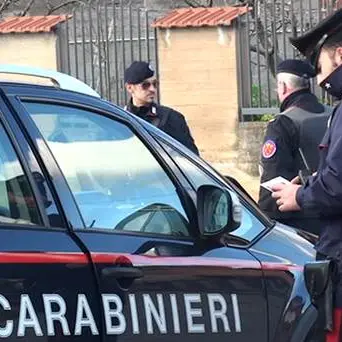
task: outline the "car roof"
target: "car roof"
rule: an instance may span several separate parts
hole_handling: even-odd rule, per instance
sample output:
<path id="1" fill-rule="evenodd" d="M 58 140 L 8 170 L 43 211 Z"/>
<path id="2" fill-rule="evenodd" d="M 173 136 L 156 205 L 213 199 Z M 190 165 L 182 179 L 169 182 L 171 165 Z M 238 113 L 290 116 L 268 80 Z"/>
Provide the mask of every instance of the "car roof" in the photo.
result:
<path id="1" fill-rule="evenodd" d="M 22 75 L 47 79 L 51 81 L 53 86 L 60 89 L 77 92 L 83 94 L 92 96 L 100 98 L 100 95 L 96 91 L 86 84 L 76 78 L 66 74 L 52 70 L 45 69 L 36 67 L 17 65 L 7 64 L 0 64 L 0 74 Z M 23 83 L 13 80 L 9 81 L 7 79 L 5 83 Z"/>

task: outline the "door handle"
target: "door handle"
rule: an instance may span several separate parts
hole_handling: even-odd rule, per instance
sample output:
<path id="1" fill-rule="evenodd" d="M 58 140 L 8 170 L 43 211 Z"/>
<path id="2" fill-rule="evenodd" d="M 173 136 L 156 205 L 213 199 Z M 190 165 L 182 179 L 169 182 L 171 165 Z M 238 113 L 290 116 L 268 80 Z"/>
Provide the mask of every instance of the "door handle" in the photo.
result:
<path id="1" fill-rule="evenodd" d="M 111 267 L 107 267 L 102 270 L 102 275 L 106 277 L 111 277 L 119 279 L 129 279 L 133 280 L 135 279 L 142 278 L 143 277 L 143 273 L 139 268 L 131 267 L 113 266 Z"/>

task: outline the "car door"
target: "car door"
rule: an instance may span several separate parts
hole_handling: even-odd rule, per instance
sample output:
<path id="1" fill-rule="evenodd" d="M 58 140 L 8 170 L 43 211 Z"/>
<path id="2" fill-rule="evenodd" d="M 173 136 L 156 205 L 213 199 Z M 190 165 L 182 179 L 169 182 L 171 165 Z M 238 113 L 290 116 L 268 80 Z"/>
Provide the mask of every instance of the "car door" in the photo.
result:
<path id="1" fill-rule="evenodd" d="M 38 128 L 55 159 L 74 197 L 84 224 L 74 227 L 74 232 L 91 253 L 97 271 L 105 314 L 104 323 L 107 342 L 120 336 L 120 340 L 130 341 L 143 339 L 151 341 L 163 340 L 172 341 L 181 338 L 190 341 L 204 341 L 209 338 L 217 340 L 244 341 L 259 335 L 259 341 L 267 341 L 266 300 L 260 265 L 241 245 L 236 248 L 223 246 L 221 242 L 207 243 L 199 237 L 194 200 L 195 192 L 191 185 L 185 186 L 186 179 L 168 156 L 138 124 L 124 115 L 117 115 L 112 107 L 98 101 L 76 96 L 69 103 L 56 95 L 52 102 L 35 99 L 23 100 L 22 117 L 30 116 Z M 234 241 L 239 245 L 246 242 L 238 238 Z M 87 100 L 88 104 L 76 103 L 82 99 Z M 221 254 L 215 254 L 215 250 L 221 250 Z M 97 262 L 97 258 L 102 258 L 102 263 Z M 122 291 L 115 295 L 117 289 Z"/>
<path id="2" fill-rule="evenodd" d="M 99 298 L 92 265 L 83 248 L 72 236 L 68 230 L 55 198 L 51 192 L 48 178 L 39 165 L 25 137 L 1 98 L 0 100 L 0 313 L 0 337 L 10 341 L 92 341 L 100 341 L 101 327 Z"/>

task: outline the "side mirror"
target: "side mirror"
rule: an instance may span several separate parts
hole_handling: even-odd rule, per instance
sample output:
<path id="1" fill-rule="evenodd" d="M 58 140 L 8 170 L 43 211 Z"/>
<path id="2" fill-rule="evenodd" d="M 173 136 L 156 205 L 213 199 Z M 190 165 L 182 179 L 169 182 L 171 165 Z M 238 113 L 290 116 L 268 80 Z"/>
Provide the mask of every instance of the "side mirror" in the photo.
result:
<path id="1" fill-rule="evenodd" d="M 201 185 L 197 191 L 197 204 L 198 222 L 201 235 L 205 237 L 215 236 L 224 233 L 229 233 L 237 229 L 241 223 L 241 206 L 238 197 L 233 193 L 231 193 L 227 190 L 211 185 Z"/>

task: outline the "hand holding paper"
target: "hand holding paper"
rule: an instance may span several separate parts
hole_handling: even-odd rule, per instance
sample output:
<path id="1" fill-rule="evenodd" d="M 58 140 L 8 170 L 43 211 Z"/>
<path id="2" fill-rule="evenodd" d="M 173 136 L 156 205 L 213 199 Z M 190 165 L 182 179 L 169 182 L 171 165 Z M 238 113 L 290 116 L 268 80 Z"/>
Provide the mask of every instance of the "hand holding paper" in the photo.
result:
<path id="1" fill-rule="evenodd" d="M 301 209 L 297 202 L 296 198 L 297 192 L 301 185 L 295 184 L 289 182 L 286 184 L 278 183 L 272 186 L 272 198 L 274 198 L 278 207 L 279 211 L 283 212 L 294 211 L 298 211 Z"/>
<path id="2" fill-rule="evenodd" d="M 280 176 L 276 177 L 263 183 L 261 183 L 261 186 L 270 191 L 273 192 L 273 186 L 277 185 L 278 184 L 291 184 L 289 183 L 291 182 L 283 177 Z"/>

